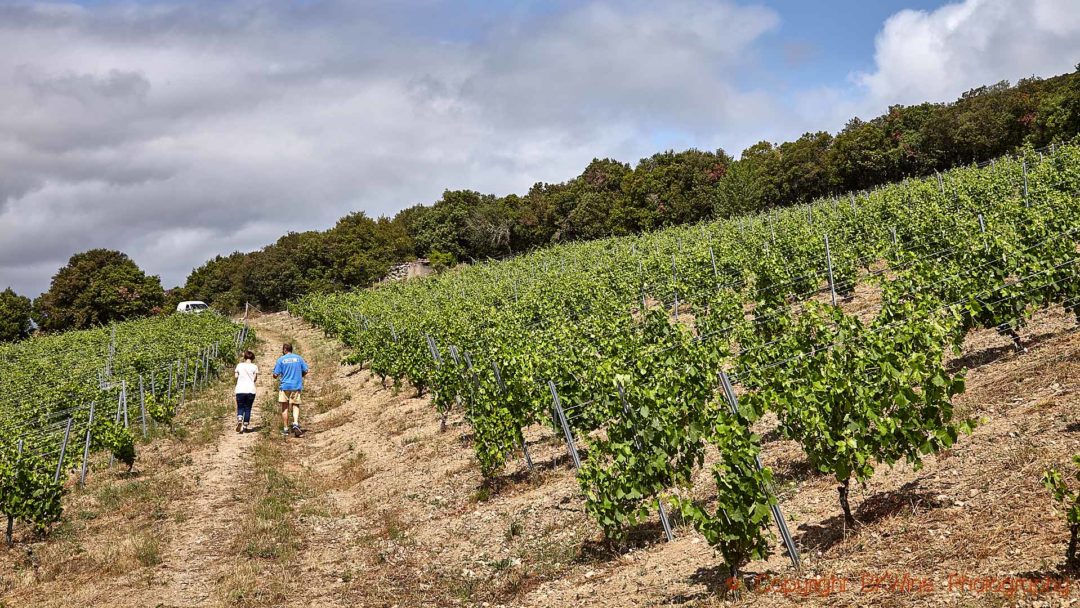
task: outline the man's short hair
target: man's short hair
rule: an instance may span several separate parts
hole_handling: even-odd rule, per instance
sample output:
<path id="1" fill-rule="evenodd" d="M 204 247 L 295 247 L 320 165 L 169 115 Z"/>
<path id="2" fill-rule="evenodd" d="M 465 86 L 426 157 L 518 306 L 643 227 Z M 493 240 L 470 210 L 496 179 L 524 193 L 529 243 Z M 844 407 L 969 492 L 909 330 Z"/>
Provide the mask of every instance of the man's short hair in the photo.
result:
<path id="1" fill-rule="evenodd" d="M 285 352 L 289 352 L 290 354 L 293 350 L 293 347 L 291 343 L 284 343 L 282 347 Z"/>

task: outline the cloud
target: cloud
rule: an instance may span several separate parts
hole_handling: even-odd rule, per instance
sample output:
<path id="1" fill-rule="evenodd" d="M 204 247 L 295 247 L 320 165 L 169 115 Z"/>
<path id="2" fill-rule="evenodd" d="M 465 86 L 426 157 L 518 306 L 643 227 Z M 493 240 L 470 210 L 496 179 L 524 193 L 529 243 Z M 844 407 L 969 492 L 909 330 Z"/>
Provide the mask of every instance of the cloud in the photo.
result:
<path id="1" fill-rule="evenodd" d="M 666 147 L 724 147 L 732 153 L 763 138 L 777 140 L 808 130 L 839 129 L 852 114 L 870 118 L 891 104 L 953 99 L 966 89 L 1004 79 L 1069 72 L 1080 53 L 1080 15 L 1068 0 L 969 0 L 930 11 L 900 11 L 885 22 L 875 41 L 874 65 L 843 82 L 775 94 L 756 87 L 762 40 L 779 27 L 780 15 L 746 0 L 599 0 L 505 3 L 434 0 L 238 0 L 226 3 L 214 0 L 107 0 L 91 3 L 0 2 L 0 285 L 36 295 L 71 254 L 93 247 L 120 248 L 169 286 L 182 282 L 189 270 L 215 255 L 257 248 L 290 231 L 326 228 L 350 210 L 382 215 L 437 199 L 444 188 L 470 188 L 493 193 L 521 192 L 537 181 L 562 181 L 576 174 L 595 155 L 632 161 Z M 801 61 L 810 48 L 793 43 L 784 48 L 787 61 Z"/>
<path id="2" fill-rule="evenodd" d="M 510 10 L 429 0 L 288 2 L 284 0 L 198 1 L 141 3 L 115 0 L 89 5 L 22 1 L 0 5 L 0 235 L 0 283 L 33 295 L 46 287 L 51 274 L 73 253 L 92 247 L 118 247 L 170 286 L 211 256 L 260 247 L 290 230 L 324 228 L 352 209 L 376 215 L 436 199 L 444 188 L 472 188 L 499 193 L 523 190 L 536 181 L 560 181 L 576 174 L 593 156 L 608 155 L 630 160 L 654 152 L 659 138 L 697 146 L 748 138 L 754 121 L 772 112 L 773 100 L 733 85 L 757 39 L 779 22 L 772 10 L 716 0 L 553 3 Z"/>
<path id="3" fill-rule="evenodd" d="M 804 131 L 839 130 L 852 116 L 867 119 L 883 114 L 891 105 L 955 101 L 964 91 L 1005 80 L 1013 82 L 1029 76 L 1046 77 L 1071 72 L 1080 56 L 1080 14 L 1072 0 L 965 0 L 930 11 L 902 10 L 887 18 L 875 38 L 873 68 L 849 73 L 846 83 L 824 84 L 795 91 L 790 99 L 791 117 L 782 124 L 790 137 Z"/>
<path id="4" fill-rule="evenodd" d="M 465 81 L 465 93 L 495 111 L 500 118 L 546 124 L 559 123 L 571 118 L 583 121 L 619 121 L 629 118 L 644 128 L 667 127 L 696 128 L 704 123 L 719 124 L 740 116 L 751 104 L 752 96 L 736 90 L 730 82 L 754 41 L 778 25 L 778 15 L 765 8 L 675 0 L 667 2 L 612 3 L 587 3 L 572 11 L 498 32 L 484 56 L 480 71 Z M 672 103 L 672 95 L 678 95 L 679 103 Z"/>
<path id="5" fill-rule="evenodd" d="M 887 104 L 954 100 L 962 91 L 1003 80 L 1013 80 L 1033 75 L 1053 75 L 1071 71 L 1080 56 L 1080 12 L 1074 0 L 967 0 L 929 12 L 906 10 L 896 13 L 887 20 L 875 41 L 875 70 L 854 74 L 853 79 L 865 94 L 867 102 L 879 107 Z"/>

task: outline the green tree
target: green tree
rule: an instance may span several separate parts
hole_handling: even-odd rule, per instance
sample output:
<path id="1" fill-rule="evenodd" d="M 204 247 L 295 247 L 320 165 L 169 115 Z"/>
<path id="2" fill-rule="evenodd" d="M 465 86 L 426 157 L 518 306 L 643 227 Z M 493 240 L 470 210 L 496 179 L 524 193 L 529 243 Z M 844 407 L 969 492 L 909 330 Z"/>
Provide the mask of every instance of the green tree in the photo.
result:
<path id="1" fill-rule="evenodd" d="M 16 294 L 10 287 L 0 293 L 0 342 L 16 340 L 26 336 L 29 331 L 32 308 L 31 299 Z"/>
<path id="2" fill-rule="evenodd" d="M 1044 97 L 1034 117 L 1033 132 L 1029 138 L 1035 146 L 1044 146 L 1053 141 L 1065 141 L 1080 133 L 1080 64 L 1078 64 L 1074 73 L 1067 76 L 1067 82 L 1055 92 Z"/>
<path id="3" fill-rule="evenodd" d="M 792 204 L 805 203 L 833 192 L 837 186 L 836 177 L 830 166 L 828 155 L 833 139 L 828 132 L 805 133 L 796 141 L 783 143 L 777 149 L 779 159 L 780 197 L 783 204 Z"/>
<path id="4" fill-rule="evenodd" d="M 979 87 L 965 93 L 955 107 L 956 117 L 955 149 L 962 162 L 976 162 L 1000 155 L 1018 146 L 1023 142 L 1024 126 L 1020 118 L 1032 110 L 1023 98 L 1010 89 L 1007 80 L 994 85 Z"/>
<path id="5" fill-rule="evenodd" d="M 468 255 L 473 258 L 498 257 L 513 253 L 513 227 L 517 222 L 518 210 L 515 205 L 516 197 L 502 197 L 484 196 L 470 205 L 464 228 L 464 233 Z"/>
<path id="6" fill-rule="evenodd" d="M 612 221 L 612 212 L 627 204 L 627 197 L 623 190 L 623 184 L 632 172 L 629 165 L 610 159 L 594 159 L 580 176 L 568 183 L 566 188 L 562 190 L 561 204 L 556 205 L 560 215 L 565 218 L 560 225 L 561 237 L 568 239 L 586 239 L 599 238 L 613 234 L 627 234 L 627 230 Z"/>
<path id="7" fill-rule="evenodd" d="M 835 138 L 829 151 L 829 162 L 838 179 L 845 189 L 858 190 L 880 183 L 889 175 L 889 158 L 890 146 L 884 131 L 878 124 L 865 122 L 856 118 L 849 121 L 845 127 Z"/>
<path id="8" fill-rule="evenodd" d="M 387 218 L 371 219 L 361 211 L 342 217 L 334 227 L 325 233 L 327 263 L 333 291 L 368 285 L 383 278 L 394 264 L 411 257 L 413 248 L 412 240 L 408 235 L 403 222 L 396 222 Z"/>
<path id="9" fill-rule="evenodd" d="M 170 296 L 169 301 L 175 303 L 182 300 L 202 300 L 221 310 L 232 311 L 242 309 L 245 302 L 257 303 L 254 297 L 251 274 L 255 254 L 235 252 L 228 256 L 218 256 L 192 271 L 187 278 L 184 287 L 176 290 Z"/>
<path id="10" fill-rule="evenodd" d="M 623 180 L 623 188 L 628 198 L 626 206 L 616 219 L 627 233 L 701 220 L 712 215 L 717 202 L 717 185 L 726 172 L 731 159 L 722 149 L 714 153 L 691 149 L 682 152 L 666 151 L 641 160 L 630 175 Z"/>
<path id="11" fill-rule="evenodd" d="M 437 202 L 426 212 L 416 217 L 413 226 L 417 252 L 425 255 L 433 251 L 451 254 L 459 259 L 467 257 L 472 253 L 467 234 L 467 226 L 472 208 L 479 206 L 484 199 L 491 196 L 472 191 L 447 191 L 443 193 L 441 200 Z"/>
<path id="12" fill-rule="evenodd" d="M 49 289 L 35 301 L 36 315 L 42 328 L 48 331 L 90 327 L 153 314 L 160 311 L 166 297 L 158 276 L 148 276 L 124 253 L 112 250 L 94 249 L 72 256 L 67 264 L 54 275 Z"/>
<path id="13" fill-rule="evenodd" d="M 758 211 L 767 208 L 766 194 L 767 182 L 767 177 L 764 173 L 760 164 L 747 160 L 741 160 L 733 163 L 717 186 L 716 203 L 714 210 L 714 217 L 725 218 L 740 214 Z"/>

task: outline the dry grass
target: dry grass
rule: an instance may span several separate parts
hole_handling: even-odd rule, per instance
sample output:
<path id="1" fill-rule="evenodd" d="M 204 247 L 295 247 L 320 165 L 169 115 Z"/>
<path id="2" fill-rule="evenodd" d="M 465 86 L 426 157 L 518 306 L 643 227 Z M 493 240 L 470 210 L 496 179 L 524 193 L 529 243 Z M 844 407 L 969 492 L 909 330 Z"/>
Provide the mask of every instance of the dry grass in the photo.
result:
<path id="1" fill-rule="evenodd" d="M 357 452 L 343 463 L 339 469 L 338 475 L 334 479 L 334 487 L 338 489 L 355 487 L 362 482 L 370 478 L 374 475 L 374 471 L 369 467 L 368 458 L 363 452 Z"/>
<path id="2" fill-rule="evenodd" d="M 353 420 L 353 416 L 351 412 L 347 411 L 337 411 L 319 422 L 319 430 L 330 430 L 347 424 Z"/>

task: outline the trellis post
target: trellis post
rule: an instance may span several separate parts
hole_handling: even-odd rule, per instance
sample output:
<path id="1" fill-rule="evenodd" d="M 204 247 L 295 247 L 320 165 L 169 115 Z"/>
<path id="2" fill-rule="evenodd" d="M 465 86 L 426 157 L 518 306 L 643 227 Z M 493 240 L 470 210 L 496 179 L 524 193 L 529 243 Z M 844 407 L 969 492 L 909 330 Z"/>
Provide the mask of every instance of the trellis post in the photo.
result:
<path id="1" fill-rule="evenodd" d="M 832 305 L 836 307 L 836 292 L 833 274 L 833 269 L 830 249 L 828 235 L 824 235 L 824 241 L 827 263 L 828 278 Z"/>
<path id="2" fill-rule="evenodd" d="M 140 373 L 139 378 L 139 386 L 140 408 L 142 433 L 144 440 L 147 436 L 146 404 L 143 376 Z"/>
<path id="3" fill-rule="evenodd" d="M 1030 204 L 1028 188 L 1028 179 L 1026 163 L 1026 158 L 1022 160 L 1023 180 L 1023 189 L 1025 202 L 1025 206 L 1030 207 Z"/>
<path id="4" fill-rule="evenodd" d="M 555 415 L 556 421 L 562 428 L 569 452 L 575 468 L 580 468 L 580 459 L 576 447 L 573 435 L 563 411 L 559 397 L 553 381 L 549 380 L 548 385 L 553 401 L 553 408 Z"/>
<path id="5" fill-rule="evenodd" d="M 92 429 L 96 402 L 91 402 L 85 438 L 84 450 L 79 481 L 80 486 L 85 485 L 85 481 L 87 472 L 89 454 L 92 436 Z"/>
<path id="6" fill-rule="evenodd" d="M 797 548 L 791 535 L 778 503 L 770 506 L 770 511 L 779 531 L 793 566 L 797 569 L 800 567 L 800 560 Z M 721 382 L 726 401 L 733 416 L 738 417 L 738 402 L 732 385 L 726 372 L 720 371 Z M 755 466 L 759 471 L 763 469 L 759 455 L 755 455 Z M 771 489 L 763 487 L 764 492 L 771 494 Z"/>
<path id="7" fill-rule="evenodd" d="M 61 445 L 57 466 L 54 477 L 54 483 L 58 483 L 62 469 L 73 421 L 73 417 L 69 416 L 66 426 L 65 431 Z"/>

